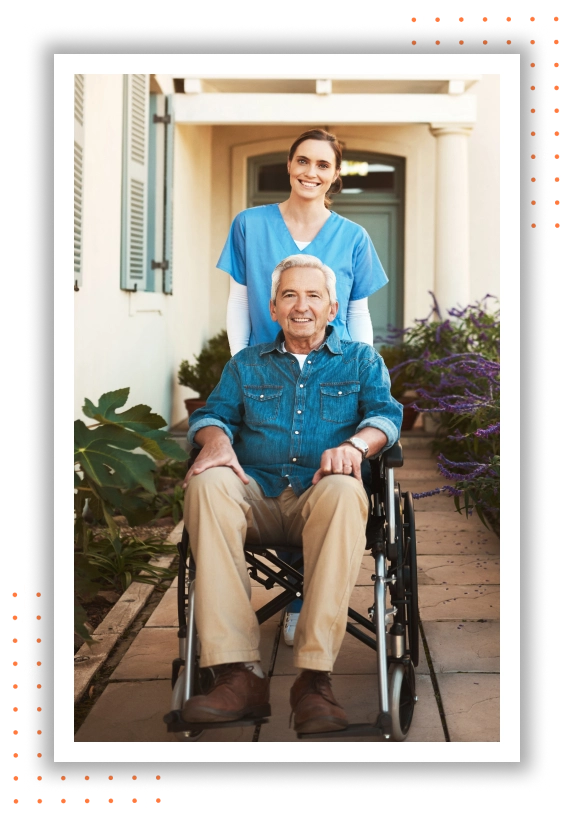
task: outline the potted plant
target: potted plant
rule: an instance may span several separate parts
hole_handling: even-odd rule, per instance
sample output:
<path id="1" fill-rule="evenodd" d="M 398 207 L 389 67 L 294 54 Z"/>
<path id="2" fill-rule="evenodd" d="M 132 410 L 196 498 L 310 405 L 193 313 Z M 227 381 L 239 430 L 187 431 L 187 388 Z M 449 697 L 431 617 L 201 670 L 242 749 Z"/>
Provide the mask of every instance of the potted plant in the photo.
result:
<path id="1" fill-rule="evenodd" d="M 403 431 L 412 429 L 419 412 L 410 406 L 416 397 L 416 392 L 408 388 L 410 379 L 405 368 L 399 366 L 414 356 L 414 351 L 409 345 L 403 344 L 393 345 L 383 345 L 379 351 L 389 371 L 391 380 L 391 392 L 393 397 L 402 404 L 404 408 L 402 426 Z"/>
<path id="2" fill-rule="evenodd" d="M 198 397 L 185 399 L 185 404 L 189 416 L 195 409 L 204 406 L 208 397 L 219 381 L 224 367 L 231 357 L 226 329 L 208 340 L 204 345 L 199 355 L 194 358 L 194 363 L 190 364 L 189 360 L 183 360 L 179 368 L 178 379 L 180 385 L 190 388 L 198 393 Z"/>

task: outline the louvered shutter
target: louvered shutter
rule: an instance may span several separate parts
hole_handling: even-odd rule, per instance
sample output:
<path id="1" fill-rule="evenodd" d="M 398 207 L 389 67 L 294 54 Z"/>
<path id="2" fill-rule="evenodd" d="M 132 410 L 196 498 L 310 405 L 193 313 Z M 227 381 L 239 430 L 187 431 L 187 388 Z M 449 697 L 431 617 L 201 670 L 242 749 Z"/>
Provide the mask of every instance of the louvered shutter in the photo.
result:
<path id="1" fill-rule="evenodd" d="M 83 200 L 83 164 L 84 142 L 84 74 L 74 74 L 74 81 L 74 288 L 78 291 L 82 280 L 82 222 Z"/>
<path id="2" fill-rule="evenodd" d="M 146 222 L 147 206 L 149 75 L 143 74 L 129 74 L 124 76 L 124 145 L 123 168 L 122 213 L 121 287 L 130 290 L 146 290 Z"/>
<path id="3" fill-rule="evenodd" d="M 164 194 L 165 198 L 164 219 L 164 245 L 163 252 L 164 262 L 168 264 L 164 271 L 163 284 L 164 293 L 172 294 L 173 284 L 173 191 L 174 169 L 174 136 L 175 130 L 173 96 L 169 94 L 166 98 L 166 113 L 169 117 L 166 127 L 165 136 L 165 176 L 164 183 L 165 187 Z"/>

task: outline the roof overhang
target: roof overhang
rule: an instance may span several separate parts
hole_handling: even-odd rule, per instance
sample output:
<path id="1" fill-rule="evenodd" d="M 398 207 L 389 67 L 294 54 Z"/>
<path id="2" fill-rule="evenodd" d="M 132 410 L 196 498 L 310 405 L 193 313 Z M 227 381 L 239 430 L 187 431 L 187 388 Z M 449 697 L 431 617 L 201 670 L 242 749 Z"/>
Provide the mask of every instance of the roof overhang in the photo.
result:
<path id="1" fill-rule="evenodd" d="M 164 93 L 173 93 L 176 123 L 205 124 L 306 124 L 313 122 L 358 124 L 440 123 L 470 125 L 476 121 L 476 97 L 465 93 L 482 75 L 440 74 L 350 76 L 332 74 L 320 77 L 311 75 L 218 75 L 213 72 L 205 75 L 156 75 L 156 80 Z"/>

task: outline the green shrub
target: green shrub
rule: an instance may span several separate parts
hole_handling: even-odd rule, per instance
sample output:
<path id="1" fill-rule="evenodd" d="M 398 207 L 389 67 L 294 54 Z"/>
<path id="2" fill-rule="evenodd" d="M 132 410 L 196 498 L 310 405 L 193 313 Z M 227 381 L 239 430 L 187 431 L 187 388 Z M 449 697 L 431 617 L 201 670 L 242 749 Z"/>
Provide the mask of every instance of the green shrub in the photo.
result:
<path id="1" fill-rule="evenodd" d="M 219 381 L 224 367 L 231 357 L 227 334 L 224 329 L 220 333 L 208 340 L 195 360 L 195 364 L 190 364 L 189 360 L 182 360 L 178 374 L 179 384 L 196 391 L 202 400 L 206 400 Z"/>

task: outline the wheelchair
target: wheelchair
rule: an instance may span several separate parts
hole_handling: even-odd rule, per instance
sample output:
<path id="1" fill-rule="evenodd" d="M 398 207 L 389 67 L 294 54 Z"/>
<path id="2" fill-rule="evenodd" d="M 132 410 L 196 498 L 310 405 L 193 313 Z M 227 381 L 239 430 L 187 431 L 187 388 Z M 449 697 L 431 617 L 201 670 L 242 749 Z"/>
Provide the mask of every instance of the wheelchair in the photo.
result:
<path id="1" fill-rule="evenodd" d="M 379 711 L 374 724 L 350 724 L 345 729 L 321 733 L 297 734 L 298 739 L 377 736 L 380 740 L 402 742 L 408 734 L 417 700 L 414 671 L 419 662 L 417 562 L 414 508 L 411 492 L 403 492 L 394 478 L 394 469 L 403 465 L 402 446 L 398 443 L 375 459 L 370 460 L 371 480 L 369 488 L 370 509 L 366 531 L 366 549 L 374 557 L 374 602 L 365 616 L 349 608 L 346 632 L 376 651 Z M 205 729 L 255 725 L 268 722 L 270 707 L 239 720 L 215 723 L 186 723 L 180 711 L 190 696 L 207 692 L 212 678 L 211 669 L 199 667 L 199 645 L 194 616 L 194 590 L 195 568 L 187 532 L 185 528 L 178 546 L 179 558 L 177 603 L 178 609 L 179 657 L 173 660 L 171 710 L 164 718 L 167 728 L 180 742 L 198 741 Z M 263 623 L 303 594 L 303 557 L 300 548 L 286 546 L 245 544 L 244 551 L 250 577 L 268 589 L 276 586 L 282 591 L 256 612 L 258 623 Z M 276 550 L 293 553 L 292 564 L 286 563 L 277 556 Z M 189 460 L 189 467 L 193 463 L 196 452 Z"/>

